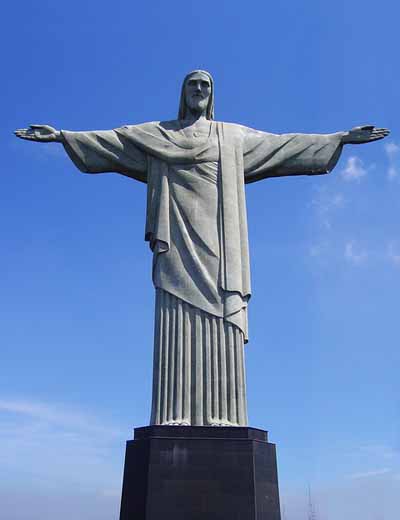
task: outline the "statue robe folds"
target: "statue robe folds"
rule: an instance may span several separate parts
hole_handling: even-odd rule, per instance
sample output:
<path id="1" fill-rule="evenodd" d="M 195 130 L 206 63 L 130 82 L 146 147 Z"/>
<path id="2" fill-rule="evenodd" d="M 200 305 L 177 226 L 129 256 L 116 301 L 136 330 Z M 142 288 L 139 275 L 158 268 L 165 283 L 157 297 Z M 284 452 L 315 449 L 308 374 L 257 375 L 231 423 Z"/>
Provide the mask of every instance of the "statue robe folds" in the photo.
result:
<path id="1" fill-rule="evenodd" d="M 251 294 L 245 194 L 244 185 L 264 178 L 291 175 L 328 173 L 335 165 L 341 153 L 341 135 L 293 134 L 277 135 L 254 130 L 240 125 L 210 121 L 209 133 L 189 138 L 179 120 L 122 127 L 111 131 L 62 132 L 64 147 L 77 167 L 87 173 L 116 172 L 146 183 L 148 187 L 145 237 L 153 252 L 153 282 L 156 289 L 152 424 L 223 425 L 247 425 L 247 417 L 243 344 L 248 340 L 247 319 L 247 304 Z"/>

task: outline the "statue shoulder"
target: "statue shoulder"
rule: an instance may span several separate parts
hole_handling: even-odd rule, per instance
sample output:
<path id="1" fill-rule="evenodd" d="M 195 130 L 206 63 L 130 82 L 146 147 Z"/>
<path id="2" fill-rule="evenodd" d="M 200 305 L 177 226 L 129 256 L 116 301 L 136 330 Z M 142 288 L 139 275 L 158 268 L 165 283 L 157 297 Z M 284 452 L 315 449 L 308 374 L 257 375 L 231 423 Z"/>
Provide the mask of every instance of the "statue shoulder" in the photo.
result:
<path id="1" fill-rule="evenodd" d="M 244 139 L 245 139 L 247 135 L 253 131 L 252 129 L 243 125 L 237 123 L 227 122 L 219 122 L 219 121 L 215 123 L 222 125 L 224 129 L 224 131 L 234 138 L 243 140 Z"/>
<path id="2" fill-rule="evenodd" d="M 151 122 L 147 122 L 135 124 L 130 124 L 124 125 L 118 129 L 121 130 L 126 130 L 126 131 L 138 129 L 140 130 L 147 131 L 155 130 L 160 124 L 160 122 L 158 121 L 153 121 Z"/>

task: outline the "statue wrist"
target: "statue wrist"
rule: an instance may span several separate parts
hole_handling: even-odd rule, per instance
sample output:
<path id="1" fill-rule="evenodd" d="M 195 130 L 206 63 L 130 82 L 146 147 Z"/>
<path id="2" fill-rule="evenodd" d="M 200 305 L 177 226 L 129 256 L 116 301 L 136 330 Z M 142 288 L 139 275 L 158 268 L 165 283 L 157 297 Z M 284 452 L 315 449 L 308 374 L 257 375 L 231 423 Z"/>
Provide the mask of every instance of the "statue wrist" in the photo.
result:
<path id="1" fill-rule="evenodd" d="M 338 133 L 341 134 L 341 143 L 344 144 L 348 143 L 349 142 L 349 138 L 350 132 L 348 131 L 343 131 Z"/>

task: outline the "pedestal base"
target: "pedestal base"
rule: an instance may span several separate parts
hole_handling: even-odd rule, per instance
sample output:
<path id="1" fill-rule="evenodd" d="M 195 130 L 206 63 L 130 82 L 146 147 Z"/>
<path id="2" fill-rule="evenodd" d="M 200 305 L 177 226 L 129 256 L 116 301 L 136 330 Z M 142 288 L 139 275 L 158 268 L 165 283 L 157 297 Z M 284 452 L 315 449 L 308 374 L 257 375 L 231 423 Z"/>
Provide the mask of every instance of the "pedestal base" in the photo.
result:
<path id="1" fill-rule="evenodd" d="M 280 520 L 280 514 L 275 445 L 267 442 L 267 432 L 253 428 L 243 427 L 205 427 L 152 426 L 135 429 L 134 441 L 127 441 L 120 520 Z"/>

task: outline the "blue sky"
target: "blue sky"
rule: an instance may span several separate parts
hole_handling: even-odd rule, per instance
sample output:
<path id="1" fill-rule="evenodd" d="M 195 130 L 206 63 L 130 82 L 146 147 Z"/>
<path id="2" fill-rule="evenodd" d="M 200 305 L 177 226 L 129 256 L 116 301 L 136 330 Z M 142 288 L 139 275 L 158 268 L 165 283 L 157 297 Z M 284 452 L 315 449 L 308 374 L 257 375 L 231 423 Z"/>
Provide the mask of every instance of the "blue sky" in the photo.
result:
<path id="1" fill-rule="evenodd" d="M 216 118 L 272 132 L 332 132 L 367 123 L 392 128 L 392 135 L 382 143 L 346 148 L 336 169 L 329 176 L 270 179 L 247 187 L 253 294 L 250 309 L 250 342 L 246 348 L 250 425 L 270 430 L 270 439 L 277 443 L 281 494 L 286 520 L 307 518 L 307 488 L 310 483 L 317 512 L 325 520 L 397 520 L 400 485 L 399 320 L 400 266 L 400 168 L 398 24 L 400 6 L 393 0 L 377 3 L 370 0 L 328 3 L 314 0 L 279 2 L 252 1 L 154 2 L 108 1 L 31 2 L 24 1 L 3 7 L 2 62 L 6 77 L 2 82 L 2 184 L 0 209 L 1 249 L 0 459 L 3 470 L 0 499 L 6 520 L 47 519 L 103 520 L 118 517 L 125 440 L 131 437 L 132 427 L 146 425 L 149 419 L 152 353 L 153 290 L 150 279 L 152 258 L 144 242 L 145 186 L 117 175 L 81 175 L 58 145 L 43 145 L 18 141 L 11 131 L 31 123 L 46 123 L 69 130 L 99 129 L 176 117 L 181 79 L 190 69 L 207 68 L 216 81 Z"/>

